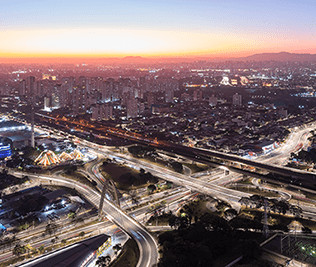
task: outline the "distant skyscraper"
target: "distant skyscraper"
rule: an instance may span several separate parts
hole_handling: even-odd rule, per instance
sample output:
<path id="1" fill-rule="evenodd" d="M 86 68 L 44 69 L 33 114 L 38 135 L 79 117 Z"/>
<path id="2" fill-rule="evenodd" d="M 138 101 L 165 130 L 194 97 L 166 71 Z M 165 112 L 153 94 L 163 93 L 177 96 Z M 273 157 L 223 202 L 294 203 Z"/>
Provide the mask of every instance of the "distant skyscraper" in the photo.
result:
<path id="1" fill-rule="evenodd" d="M 127 101 L 126 106 L 127 118 L 136 118 L 138 116 L 138 112 L 137 99 L 136 99 L 132 96 L 130 96 Z"/>
<path id="2" fill-rule="evenodd" d="M 60 108 L 61 106 L 61 99 L 62 95 L 61 90 L 61 86 L 62 85 L 58 84 L 54 86 L 53 92 L 51 98 L 51 107 L 55 109 Z"/>
<path id="3" fill-rule="evenodd" d="M 35 77 L 33 76 L 28 76 L 25 81 L 22 82 L 22 90 L 21 95 L 26 96 L 28 98 L 29 98 L 34 94 L 35 90 Z"/>
<path id="4" fill-rule="evenodd" d="M 44 110 L 49 110 L 51 107 L 50 102 L 51 102 L 49 97 L 46 97 L 45 95 L 44 100 Z"/>
<path id="5" fill-rule="evenodd" d="M 60 94 L 59 96 L 60 100 L 60 107 L 65 108 L 67 108 L 66 107 L 70 109 L 72 107 L 73 97 L 72 99 L 72 94 L 74 83 L 74 77 L 64 77 L 62 80 Z"/>
<path id="6" fill-rule="evenodd" d="M 108 120 L 113 118 L 113 106 L 109 103 L 105 103 L 107 104 L 97 104 L 92 106 L 92 115 L 91 119 L 94 120 L 99 120 L 97 121 L 104 120 Z"/>
<path id="7" fill-rule="evenodd" d="M 152 108 L 150 107 L 155 103 L 154 94 L 152 92 L 148 92 L 147 96 L 147 100 L 148 108 Z"/>
<path id="8" fill-rule="evenodd" d="M 148 79 L 149 81 L 148 77 L 140 77 L 139 84 L 139 88 L 140 86 L 141 92 L 142 94 L 146 93 L 149 89 L 149 83 Z"/>
<path id="9" fill-rule="evenodd" d="M 233 96 L 233 105 L 236 106 L 241 106 L 242 104 L 242 96 L 237 93 L 236 92 Z"/>

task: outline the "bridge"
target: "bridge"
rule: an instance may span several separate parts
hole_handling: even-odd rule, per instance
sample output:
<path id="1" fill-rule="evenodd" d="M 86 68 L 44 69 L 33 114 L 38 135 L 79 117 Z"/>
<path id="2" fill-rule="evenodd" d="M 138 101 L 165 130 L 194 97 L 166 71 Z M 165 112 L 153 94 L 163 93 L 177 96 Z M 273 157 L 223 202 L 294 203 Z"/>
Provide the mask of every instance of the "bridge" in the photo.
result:
<path id="1" fill-rule="evenodd" d="M 132 141 L 139 144 L 155 147 L 163 151 L 165 151 L 190 158 L 196 161 L 208 164 L 215 164 L 229 167 L 234 170 L 261 176 L 264 177 L 269 174 L 270 178 L 278 180 L 280 177 L 285 182 L 290 183 L 294 183 L 303 187 L 305 186 L 311 189 L 316 189 L 316 174 L 311 172 L 301 170 L 257 161 L 244 158 L 236 155 L 210 150 L 185 146 L 165 141 L 161 141 L 136 133 L 113 127 L 107 127 L 98 122 L 93 122 L 93 126 L 88 120 L 80 120 L 55 117 L 46 117 L 46 121 L 54 119 L 54 122 L 65 128 L 70 130 L 70 127 L 82 130 L 80 131 L 92 133 L 97 136 L 112 136 Z M 45 117 L 41 116 L 41 120 L 45 120 Z"/>

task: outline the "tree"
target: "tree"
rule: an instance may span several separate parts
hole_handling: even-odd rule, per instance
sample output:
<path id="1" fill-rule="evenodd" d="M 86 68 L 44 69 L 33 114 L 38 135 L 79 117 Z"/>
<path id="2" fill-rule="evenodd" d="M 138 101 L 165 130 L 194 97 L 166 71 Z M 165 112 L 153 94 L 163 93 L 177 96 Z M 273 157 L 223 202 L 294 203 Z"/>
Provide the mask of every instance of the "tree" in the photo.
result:
<path id="1" fill-rule="evenodd" d="M 76 213 L 74 211 L 70 211 L 68 214 L 68 218 L 74 220 L 76 217 Z"/>
<path id="2" fill-rule="evenodd" d="M 117 243 L 119 244 L 115 244 L 117 245 L 113 246 L 113 249 L 114 251 L 116 255 L 118 251 L 122 249 L 121 244 Z"/>
<path id="3" fill-rule="evenodd" d="M 65 173 L 68 175 L 72 175 L 76 170 L 77 172 L 77 168 L 79 168 L 75 165 L 70 165 L 72 166 L 67 166 L 65 169 Z"/>
<path id="4" fill-rule="evenodd" d="M 177 172 L 182 173 L 183 171 L 183 165 L 181 163 L 174 161 L 171 163 L 172 168 Z"/>
<path id="5" fill-rule="evenodd" d="M 25 247 L 26 252 L 27 250 L 28 256 L 30 255 L 30 251 L 34 250 L 33 249 L 33 247 L 29 244 L 28 243 Z"/>
<path id="6" fill-rule="evenodd" d="M 100 267 L 104 267 L 109 266 L 111 260 L 110 256 L 101 256 L 100 258 L 99 256 L 96 262 L 96 265 Z"/>
<path id="7" fill-rule="evenodd" d="M 151 184 L 147 187 L 147 188 L 150 193 L 152 193 L 157 189 L 156 186 L 157 185 Z"/>
<path id="8" fill-rule="evenodd" d="M 139 200 L 139 196 L 137 194 L 136 190 L 130 190 L 129 193 L 130 196 L 133 204 L 138 205 Z"/>
<path id="9" fill-rule="evenodd" d="M 146 173 L 142 176 L 145 181 L 148 182 L 150 181 L 156 183 L 158 181 L 156 177 L 154 176 L 149 172 Z"/>
<path id="10" fill-rule="evenodd" d="M 276 208 L 278 209 L 279 213 L 281 213 L 285 214 L 289 209 L 289 204 L 285 201 L 282 200 L 280 201 L 276 204 Z"/>
<path id="11" fill-rule="evenodd" d="M 171 214 L 168 220 L 169 226 L 172 228 L 177 228 L 178 224 L 178 217 L 173 214 Z"/>
<path id="12" fill-rule="evenodd" d="M 231 227 L 226 220 L 220 217 L 209 213 L 206 213 L 202 215 L 200 219 L 200 223 L 204 226 L 206 230 L 210 230 L 219 231 L 229 232 L 231 229 Z"/>
<path id="13" fill-rule="evenodd" d="M 45 233 L 50 235 L 54 234 L 57 230 L 57 225 L 53 223 L 49 224 L 47 224 L 45 231 Z"/>
<path id="14" fill-rule="evenodd" d="M 245 240 L 243 243 L 242 250 L 243 248 L 243 257 L 246 259 L 255 259 L 259 258 L 261 252 L 259 244 L 256 241 L 252 240 Z"/>
<path id="15" fill-rule="evenodd" d="M 169 181 L 167 181 L 166 184 L 167 188 L 169 189 L 173 187 L 173 183 Z"/>
<path id="16" fill-rule="evenodd" d="M 82 237 L 85 235 L 85 232 L 83 231 L 79 233 L 79 236 Z"/>
<path id="17" fill-rule="evenodd" d="M 14 248 L 13 247 L 13 251 L 12 253 L 16 256 L 20 256 L 22 254 L 26 253 L 26 249 L 24 245 L 22 247 L 20 244 L 16 244 Z"/>
<path id="18" fill-rule="evenodd" d="M 38 249 L 41 254 L 43 254 L 43 253 L 45 249 L 43 245 L 41 245 Z"/>
<path id="19" fill-rule="evenodd" d="M 311 229 L 307 227 L 303 227 L 302 230 L 303 233 L 307 234 L 311 234 L 312 232 L 312 230 Z"/>

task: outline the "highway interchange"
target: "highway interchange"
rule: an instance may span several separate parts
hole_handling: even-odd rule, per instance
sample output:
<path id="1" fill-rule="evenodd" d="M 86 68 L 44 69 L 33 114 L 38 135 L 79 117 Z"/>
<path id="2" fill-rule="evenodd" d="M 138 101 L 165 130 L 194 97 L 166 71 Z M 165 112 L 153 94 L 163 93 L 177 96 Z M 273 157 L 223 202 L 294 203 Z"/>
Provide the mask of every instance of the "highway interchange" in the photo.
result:
<path id="1" fill-rule="evenodd" d="M 203 193 L 228 202 L 237 210 L 240 208 L 239 199 L 250 194 L 231 189 L 225 188 L 223 185 L 234 180 L 238 180 L 242 178 L 241 174 L 231 173 L 225 176 L 225 171 L 218 169 L 211 173 L 198 179 L 172 171 L 165 167 L 145 161 L 141 159 L 137 159 L 125 153 L 115 152 L 112 148 L 95 144 L 82 139 L 78 139 L 81 146 L 86 146 L 100 156 L 104 156 L 125 164 L 136 169 L 142 168 L 147 171 L 160 178 L 189 189 L 190 191 L 182 190 L 179 194 L 181 199 L 192 195 L 192 191 Z M 112 221 L 132 237 L 137 243 L 140 249 L 140 258 L 137 266 L 144 266 L 148 267 L 156 265 L 158 261 L 158 254 L 157 243 L 151 234 L 138 221 L 144 220 L 147 208 L 136 212 L 132 216 L 126 213 L 109 199 L 105 198 L 103 207 L 103 211 L 106 215 L 108 219 Z M 82 194 L 92 203 L 97 207 L 100 202 L 100 192 L 102 189 L 104 179 L 98 168 L 100 161 L 96 161 L 93 167 L 87 170 L 90 175 L 97 183 L 98 190 L 94 190 L 86 186 L 63 177 L 44 176 L 44 175 L 37 176 L 27 175 L 34 179 L 40 179 L 42 183 L 46 182 L 70 187 L 75 189 Z M 306 144 L 308 133 L 314 125 L 304 129 L 300 129 L 292 133 L 284 145 L 270 154 L 258 159 L 262 162 L 282 164 L 296 148 L 301 143 Z M 313 207 L 302 205 L 304 215 L 311 217 L 316 218 L 316 211 Z M 127 204 L 122 203 L 122 208 L 128 208 Z M 178 201 L 173 204 L 175 209 L 178 205 Z"/>

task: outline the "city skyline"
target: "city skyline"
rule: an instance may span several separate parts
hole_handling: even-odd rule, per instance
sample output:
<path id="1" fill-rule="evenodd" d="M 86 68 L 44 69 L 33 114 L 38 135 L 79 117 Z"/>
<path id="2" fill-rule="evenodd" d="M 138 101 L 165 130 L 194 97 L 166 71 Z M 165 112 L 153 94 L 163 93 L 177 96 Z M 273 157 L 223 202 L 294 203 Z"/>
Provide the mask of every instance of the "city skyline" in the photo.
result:
<path id="1" fill-rule="evenodd" d="M 316 266 L 316 30 L 316 0 L 222 0 L 115 0 L 76 1 L 72 0 L 0 0 L 0 232 L 1 266 L 130 267 L 268 266 Z"/>
<path id="2" fill-rule="evenodd" d="M 315 45 L 316 39 L 313 34 L 316 29 L 316 22 L 313 14 L 316 9 L 316 4 L 312 1 L 306 0 L 299 3 L 292 1 L 263 1 L 253 4 L 249 1 L 245 0 L 219 2 L 215 1 L 162 1 L 158 3 L 153 1 L 119 1 L 113 2 L 93 0 L 88 3 L 69 1 L 65 3 L 61 1 L 29 1 L 25 2 L 16 0 L 6 3 L 0 12 L 2 17 L 0 37 L 2 41 L 0 45 L 0 58 L 46 57 L 116 57 L 135 56 L 158 57 L 166 56 L 187 57 L 201 56 L 220 57 L 233 57 L 248 56 L 256 53 L 285 51 L 295 53 L 316 53 Z"/>

